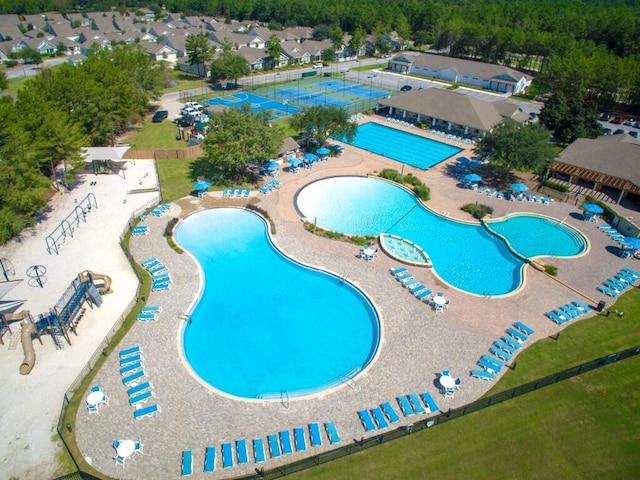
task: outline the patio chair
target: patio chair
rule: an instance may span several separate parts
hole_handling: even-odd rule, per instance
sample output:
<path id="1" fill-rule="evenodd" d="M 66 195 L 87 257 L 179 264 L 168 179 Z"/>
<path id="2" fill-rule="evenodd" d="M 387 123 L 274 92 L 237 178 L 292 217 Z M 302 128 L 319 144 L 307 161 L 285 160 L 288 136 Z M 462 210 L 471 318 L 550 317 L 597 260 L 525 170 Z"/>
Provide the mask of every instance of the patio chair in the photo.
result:
<path id="1" fill-rule="evenodd" d="M 248 456 L 246 443 L 246 439 L 240 439 L 235 441 L 237 460 L 237 464 L 240 465 L 248 463 Z"/>
<path id="2" fill-rule="evenodd" d="M 141 441 L 141 440 L 135 442 L 134 451 L 141 454 L 144 454 L 143 449 L 143 445 Z"/>
<path id="3" fill-rule="evenodd" d="M 181 476 L 191 476 L 193 472 L 192 463 L 193 465 L 193 458 L 191 450 L 186 450 L 182 452 L 182 459 Z"/>
<path id="4" fill-rule="evenodd" d="M 326 432 L 330 442 L 330 444 L 337 444 L 341 442 L 341 440 L 337 429 L 334 423 L 335 422 L 326 422 L 325 425 Z"/>
<path id="5" fill-rule="evenodd" d="M 306 439 L 304 431 L 305 430 L 301 427 L 297 427 L 295 428 L 294 429 L 294 438 L 296 451 L 306 451 Z"/>
<path id="6" fill-rule="evenodd" d="M 205 455 L 204 472 L 215 472 L 215 467 L 216 451 L 215 446 L 209 446 L 206 448 Z"/>
<path id="7" fill-rule="evenodd" d="M 308 425 L 309 434 L 312 448 L 314 446 L 321 446 L 322 444 L 322 438 L 320 434 L 320 432 L 319 425 L 316 423 L 312 423 Z"/>
<path id="8" fill-rule="evenodd" d="M 282 448 L 282 453 L 286 455 L 287 454 L 291 454 L 293 451 L 290 434 L 288 430 L 284 430 L 279 432 L 279 435 Z"/>
<path id="9" fill-rule="evenodd" d="M 114 458 L 116 465 L 121 465 L 124 469 L 125 463 L 125 457 L 123 457 L 116 455 Z"/>
<path id="10" fill-rule="evenodd" d="M 399 421 L 399 418 L 397 414 L 389 402 L 388 401 L 381 404 L 380 407 L 391 423 L 395 423 Z"/>
<path id="11" fill-rule="evenodd" d="M 231 443 L 224 443 L 221 445 L 223 464 L 223 468 L 230 468 L 234 466 L 233 452 L 233 448 Z"/>
<path id="12" fill-rule="evenodd" d="M 264 443 L 261 437 L 253 440 L 253 445 L 254 459 L 255 463 L 261 463 L 265 462 L 266 458 L 264 448 Z"/>
<path id="13" fill-rule="evenodd" d="M 358 412 L 358 413 L 360 420 L 361 423 L 366 433 L 374 430 L 377 428 L 370 414 L 367 410 L 362 410 Z"/>

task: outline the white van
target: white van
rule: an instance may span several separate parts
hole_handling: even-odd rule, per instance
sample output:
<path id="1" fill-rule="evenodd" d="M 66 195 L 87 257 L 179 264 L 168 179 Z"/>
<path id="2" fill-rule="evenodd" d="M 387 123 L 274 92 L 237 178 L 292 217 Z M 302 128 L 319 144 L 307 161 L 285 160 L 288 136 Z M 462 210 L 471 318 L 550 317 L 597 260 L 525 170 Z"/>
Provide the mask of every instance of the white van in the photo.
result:
<path id="1" fill-rule="evenodd" d="M 323 67 L 323 65 L 324 64 L 316 62 L 318 63 L 314 63 L 312 66 L 313 69 L 319 69 Z"/>

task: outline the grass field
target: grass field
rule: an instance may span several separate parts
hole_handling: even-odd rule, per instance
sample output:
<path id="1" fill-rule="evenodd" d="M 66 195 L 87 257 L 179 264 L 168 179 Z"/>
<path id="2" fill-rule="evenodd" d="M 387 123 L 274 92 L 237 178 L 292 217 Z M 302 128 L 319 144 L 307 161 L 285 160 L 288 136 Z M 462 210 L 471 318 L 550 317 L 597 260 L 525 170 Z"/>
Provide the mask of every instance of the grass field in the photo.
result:
<path id="1" fill-rule="evenodd" d="M 143 125 L 132 130 L 122 137 L 121 142 L 131 144 L 133 148 L 151 149 L 174 148 L 184 148 L 187 146 L 185 141 L 177 139 L 178 131 L 177 125 L 168 119 L 158 123 L 152 123 L 149 117 L 144 120 Z"/>
<path id="2" fill-rule="evenodd" d="M 195 179 L 191 178 L 190 169 L 191 160 L 183 159 L 160 159 L 156 161 L 159 179 L 162 189 L 162 197 L 164 202 L 170 202 L 179 198 L 189 195 L 192 190 Z"/>
<path id="3" fill-rule="evenodd" d="M 640 467 L 640 457 L 637 446 L 640 439 L 640 418 L 637 414 L 640 403 L 640 357 L 636 356 L 553 385 L 469 415 L 309 470 L 290 476 L 295 479 L 345 479 L 349 478 L 414 479 L 420 478 L 473 479 L 518 478 L 541 479 L 636 478 Z M 634 314 L 640 305 L 640 290 L 636 288 L 623 295 L 614 308 L 625 313 L 622 317 L 612 314 L 608 317 L 600 316 L 574 324 L 563 331 L 557 340 L 543 339 L 518 356 L 516 369 L 507 373 L 490 393 L 495 393 L 618 350 L 638 345 L 640 338 L 640 319 Z"/>

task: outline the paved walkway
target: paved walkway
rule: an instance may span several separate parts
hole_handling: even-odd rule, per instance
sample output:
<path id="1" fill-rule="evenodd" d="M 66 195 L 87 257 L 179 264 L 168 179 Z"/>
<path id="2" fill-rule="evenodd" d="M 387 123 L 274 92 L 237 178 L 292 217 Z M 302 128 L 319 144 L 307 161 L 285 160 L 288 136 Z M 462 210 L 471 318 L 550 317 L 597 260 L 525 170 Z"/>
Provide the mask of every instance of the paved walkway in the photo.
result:
<path id="1" fill-rule="evenodd" d="M 118 371 L 118 357 L 110 357 L 95 379 L 110 396 L 110 406 L 102 408 L 99 415 L 90 415 L 81 407 L 76 422 L 76 434 L 82 452 L 101 472 L 120 478 L 179 478 L 182 450 L 194 451 L 194 478 L 209 477 L 202 472 L 205 448 L 210 445 L 218 447 L 217 478 L 254 472 L 254 462 L 223 471 L 220 459 L 220 443 L 255 438 L 315 422 L 335 421 L 344 445 L 365 435 L 355 412 L 407 393 L 429 391 L 443 410 L 470 402 L 485 393 L 491 385 L 467 376 L 479 358 L 514 320 L 520 320 L 535 329 L 534 340 L 556 333 L 561 328 L 543 316 L 545 311 L 580 297 L 576 292 L 527 266 L 525 287 L 516 295 L 492 299 L 468 295 L 440 282 L 430 269 L 412 268 L 419 280 L 451 299 L 451 308 L 438 316 L 426 305 L 414 299 L 389 275 L 389 268 L 399 265 L 382 254 L 373 263 L 355 259 L 358 248 L 350 243 L 324 239 L 306 232 L 292 202 L 296 192 L 310 181 L 329 176 L 374 174 L 386 167 L 398 168 L 387 159 L 349 147 L 343 155 L 296 174 L 281 172 L 282 189 L 265 196 L 254 192 L 249 200 L 226 200 L 213 192 L 203 199 L 186 198 L 178 201 L 165 217 L 148 217 L 151 235 L 133 238 L 131 248 L 136 260 L 157 256 L 168 266 L 174 281 L 171 291 L 152 293 L 147 303 L 163 306 L 157 322 L 137 323 L 121 344 L 123 348 L 140 343 L 144 350 L 146 370 L 162 412 L 136 422 Z M 189 375 L 182 360 L 180 340 L 184 322 L 181 316 L 193 306 L 200 283 L 196 265 L 190 255 L 179 255 L 169 247 L 161 234 L 170 217 L 180 217 L 199 209 L 223 206 L 243 206 L 247 201 L 267 211 L 277 228 L 273 240 L 280 249 L 298 260 L 345 276 L 364 291 L 376 306 L 382 323 L 382 339 L 377 360 L 353 382 L 309 399 L 288 401 L 245 401 L 231 399 L 205 386 Z M 596 301 L 603 298 L 595 289 L 599 282 L 626 264 L 612 252 L 613 243 L 593 225 L 578 220 L 576 207 L 565 203 L 537 204 L 499 200 L 456 187 L 445 163 L 425 172 L 405 166 L 404 173 L 412 172 L 432 188 L 431 208 L 457 218 L 469 219 L 459 206 L 477 200 L 495 207 L 495 217 L 517 211 L 542 212 L 576 227 L 590 239 L 591 249 L 584 257 L 568 260 L 555 258 L 547 261 L 559 267 L 559 278 Z M 114 465 L 112 443 L 114 439 L 141 439 L 145 454 L 127 462 L 125 468 Z M 446 367 L 463 380 L 462 389 L 451 399 L 437 394 L 436 374 Z M 265 462 L 265 470 L 303 457 L 304 452 Z M 314 455 L 330 448 L 325 436 L 325 446 L 307 449 L 306 455 Z"/>

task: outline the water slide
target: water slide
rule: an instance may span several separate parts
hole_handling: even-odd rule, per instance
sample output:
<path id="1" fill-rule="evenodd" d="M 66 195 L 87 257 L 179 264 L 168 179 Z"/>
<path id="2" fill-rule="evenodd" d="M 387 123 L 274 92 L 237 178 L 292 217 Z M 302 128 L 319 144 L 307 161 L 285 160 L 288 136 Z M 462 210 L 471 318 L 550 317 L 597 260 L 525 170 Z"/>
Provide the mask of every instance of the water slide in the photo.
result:
<path id="1" fill-rule="evenodd" d="M 24 359 L 19 368 L 19 374 L 26 375 L 30 373 L 35 364 L 36 358 L 35 352 L 32 341 L 32 334 L 36 333 L 35 325 L 30 321 L 24 320 L 22 324 L 21 340 L 24 352 Z"/>
<path id="2" fill-rule="evenodd" d="M 103 295 L 108 294 L 113 292 L 111 288 L 111 279 L 109 276 L 95 273 L 91 271 L 80 272 L 79 276 L 81 281 L 87 281 L 87 274 L 91 279 L 95 285 L 97 280 L 103 282 L 103 286 L 97 288 L 98 292 Z"/>

